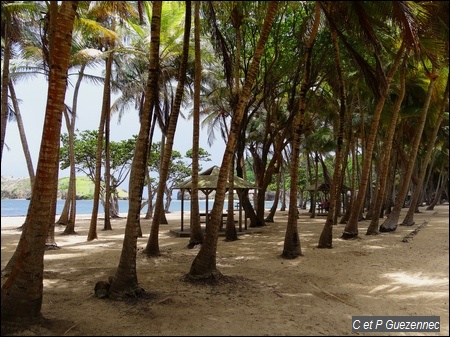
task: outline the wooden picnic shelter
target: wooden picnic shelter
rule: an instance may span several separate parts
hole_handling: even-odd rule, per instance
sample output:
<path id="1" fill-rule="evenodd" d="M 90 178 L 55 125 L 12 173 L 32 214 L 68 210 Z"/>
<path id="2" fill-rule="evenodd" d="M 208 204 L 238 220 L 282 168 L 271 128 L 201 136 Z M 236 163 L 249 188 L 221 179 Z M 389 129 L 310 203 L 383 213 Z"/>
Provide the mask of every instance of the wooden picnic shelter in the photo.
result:
<path id="1" fill-rule="evenodd" d="M 217 185 L 220 169 L 217 165 L 212 167 L 198 174 L 198 190 L 202 192 L 206 197 L 206 208 L 205 213 L 201 213 L 200 215 L 205 217 L 205 222 L 208 223 L 209 217 L 209 208 L 208 210 L 209 195 L 217 189 Z M 187 191 L 190 195 L 192 187 L 192 178 L 189 178 L 178 185 L 174 188 L 181 190 L 181 232 L 185 231 L 184 230 L 184 192 Z M 251 183 L 235 175 L 233 179 L 233 189 L 238 191 L 238 194 L 245 190 L 255 189 L 258 188 Z M 239 217 L 239 231 L 242 232 L 242 213 L 243 209 L 241 203 L 238 203 Z M 244 213 L 245 217 L 245 229 L 247 229 L 247 217 Z M 227 190 L 229 193 L 229 180 L 227 180 Z M 221 216 L 226 217 L 226 212 Z"/>
<path id="2" fill-rule="evenodd" d="M 317 189 L 315 184 L 307 186 L 305 190 L 309 192 L 311 197 L 310 204 L 312 205 L 313 200 L 313 196 L 312 196 L 314 192 L 322 192 L 327 200 L 328 198 L 329 200 L 328 194 L 330 193 L 331 185 L 330 183 L 326 183 L 325 181 L 319 181 L 317 184 Z M 346 198 L 346 193 L 351 190 L 350 189 L 350 188 L 344 185 L 342 185 L 341 190 L 341 201 L 342 209 L 345 210 L 346 203 L 347 199 Z M 319 209 L 318 208 L 320 214 L 321 211 L 319 207 Z"/>

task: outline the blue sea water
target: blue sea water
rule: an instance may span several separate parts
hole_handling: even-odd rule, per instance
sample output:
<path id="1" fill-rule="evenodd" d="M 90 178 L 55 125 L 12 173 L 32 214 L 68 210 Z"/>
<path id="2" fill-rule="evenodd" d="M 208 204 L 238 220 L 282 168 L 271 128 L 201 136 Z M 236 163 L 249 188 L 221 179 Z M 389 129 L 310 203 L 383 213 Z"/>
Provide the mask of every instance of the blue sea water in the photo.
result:
<path id="1" fill-rule="evenodd" d="M 27 214 L 30 201 L 25 199 L 1 199 L 1 217 L 24 216 Z M 93 200 L 77 200 L 76 206 L 77 208 L 77 214 L 92 214 Z M 181 211 L 181 200 L 172 200 L 169 209 L 170 212 Z M 119 200 L 119 213 L 128 213 L 128 200 Z M 57 200 L 57 206 L 56 213 L 57 215 L 61 214 L 64 206 L 65 200 Z M 206 200 L 200 200 L 199 205 L 200 211 L 206 211 Z M 190 200 L 184 200 L 184 210 L 188 211 L 190 208 Z M 211 210 L 213 205 L 213 200 L 209 200 L 208 205 L 208 209 Z M 100 203 L 99 208 L 99 213 L 104 213 L 104 209 Z M 273 203 L 268 201 L 265 206 L 266 208 L 270 208 Z M 223 208 L 227 209 L 227 200 Z M 147 211 L 145 207 L 142 211 L 143 212 Z"/>

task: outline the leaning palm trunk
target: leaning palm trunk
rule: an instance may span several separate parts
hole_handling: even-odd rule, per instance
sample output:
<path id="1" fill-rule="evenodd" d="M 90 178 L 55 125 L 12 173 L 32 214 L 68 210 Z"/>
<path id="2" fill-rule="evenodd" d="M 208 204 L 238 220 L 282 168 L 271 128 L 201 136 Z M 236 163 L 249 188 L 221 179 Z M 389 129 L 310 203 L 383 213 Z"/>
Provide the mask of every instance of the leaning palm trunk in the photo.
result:
<path id="1" fill-rule="evenodd" d="M 255 80 L 262 54 L 270 32 L 277 10 L 278 5 L 277 1 L 270 1 L 258 43 L 254 53 L 247 77 L 244 84 L 237 106 L 232 118 L 230 132 L 223 157 L 218 179 L 215 199 L 211 214 L 211 218 L 206 227 L 205 239 L 200 249 L 191 266 L 188 277 L 194 279 L 200 279 L 213 278 L 221 274 L 218 270 L 216 264 L 216 254 L 219 230 L 222 219 L 222 213 L 227 185 L 227 179 L 231 163 L 237 143 L 237 136 L 239 133 L 245 107 L 250 96 L 252 86 Z"/>
<path id="2" fill-rule="evenodd" d="M 189 47 L 189 42 L 191 23 L 191 1 L 186 1 L 185 27 L 183 44 L 182 59 L 180 64 L 177 88 L 174 105 L 169 119 L 169 123 L 166 140 L 163 152 L 163 156 L 160 171 L 159 181 L 157 191 L 157 196 L 155 204 L 155 213 L 153 217 L 150 235 L 145 249 L 144 250 L 147 256 L 158 256 L 160 252 L 159 249 L 159 227 L 163 214 L 163 199 L 166 187 L 166 182 L 169 172 L 169 168 L 172 155 L 172 151 L 177 123 L 180 111 L 186 77 L 187 64 Z"/>
<path id="3" fill-rule="evenodd" d="M 70 174 L 68 194 L 66 200 L 63 211 L 57 223 L 66 225 L 64 232 L 64 234 L 75 234 L 76 203 L 76 178 L 74 141 L 75 131 L 75 125 L 77 113 L 77 104 L 80 86 L 84 75 L 84 71 L 87 64 L 83 64 L 80 69 L 76 85 L 75 85 L 72 105 L 71 118 L 69 116 L 67 109 L 64 110 L 64 115 L 68 131 L 69 141 Z"/>
<path id="4" fill-rule="evenodd" d="M 25 158 L 26 158 L 27 167 L 30 178 L 31 191 L 33 188 L 34 181 L 35 179 L 35 175 L 31 157 L 29 149 L 23 122 L 19 106 L 14 87 L 11 80 L 9 83 L 9 89 L 13 105 L 20 137 Z"/>
<path id="5" fill-rule="evenodd" d="M 101 175 L 102 159 L 104 138 L 105 128 L 105 124 L 107 120 L 107 114 L 109 115 L 110 112 L 109 105 L 106 106 L 105 102 L 107 94 L 109 91 L 110 79 L 111 75 L 112 57 L 111 53 L 106 59 L 106 69 L 102 108 L 98 130 L 97 146 L 96 155 L 95 173 L 94 182 L 94 192 L 93 207 L 90 221 L 90 225 L 87 240 L 90 241 L 97 239 L 97 231 L 98 211 L 100 202 L 101 194 Z M 106 213 L 105 216 L 106 219 Z"/>
<path id="6" fill-rule="evenodd" d="M 142 289 L 139 285 L 137 277 L 136 262 L 138 230 L 142 196 L 148 157 L 148 148 L 150 124 L 152 119 L 151 115 L 154 105 L 157 90 L 159 63 L 160 30 L 162 2 L 156 0 L 153 4 L 151 26 L 150 61 L 147 88 L 145 95 L 145 101 L 141 113 L 140 127 L 130 173 L 129 191 L 129 207 L 121 256 L 118 267 L 110 285 L 109 294 L 110 298 L 124 298 L 128 296 L 136 297 L 142 293 Z"/>
<path id="7" fill-rule="evenodd" d="M 312 51 L 313 44 L 320 24 L 320 14 L 319 3 L 315 4 L 315 16 L 313 25 L 306 48 L 305 57 L 305 63 L 303 77 L 301 83 L 300 94 L 298 108 L 294 113 L 293 127 L 294 133 L 292 144 L 292 161 L 290 169 L 291 185 L 290 191 L 288 219 L 284 242 L 284 246 L 281 256 L 284 258 L 295 258 L 302 255 L 300 242 L 297 225 L 298 221 L 298 211 L 297 207 L 299 167 L 300 147 L 300 138 L 303 116 L 306 109 L 307 80 L 310 76 Z"/>
<path id="8" fill-rule="evenodd" d="M 374 235 L 378 234 L 378 227 L 380 215 L 383 203 L 389 170 L 390 162 L 390 156 L 400 109 L 405 95 L 406 87 L 406 56 L 401 69 L 400 84 L 400 88 L 394 107 L 393 107 L 391 120 L 387 134 L 387 138 L 384 144 L 383 159 L 380 161 L 382 164 L 380 181 L 376 195 L 376 199 L 371 222 L 367 230 L 366 235 Z"/>
<path id="9" fill-rule="evenodd" d="M 427 94 L 422 111 L 420 119 L 412 145 L 410 152 L 409 160 L 407 170 L 403 176 L 403 180 L 400 188 L 392 211 L 382 224 L 379 230 L 382 232 L 390 232 L 396 230 L 402 207 L 407 194 L 413 169 L 414 168 L 421 137 L 423 132 L 429 107 L 437 78 L 433 73 L 430 77 L 430 81 Z"/>
<path id="10" fill-rule="evenodd" d="M 47 103 L 40 151 L 35 181 L 23 232 L 16 250 L 18 254 L 11 273 L 2 286 L 1 295 L 1 312 L 2 324 L 7 321 L 18 321 L 22 323 L 32 323 L 42 318 L 41 310 L 43 297 L 44 256 L 46 236 L 49 230 L 49 226 L 55 222 L 59 166 L 59 156 L 61 125 L 67 81 L 67 76 L 72 38 L 72 32 L 77 6 L 77 1 L 63 1 L 59 8 L 56 2 L 50 3 L 51 20 L 48 34 L 51 38 L 50 53 L 50 67 Z"/>
<path id="11" fill-rule="evenodd" d="M 401 225 L 410 226 L 414 225 L 414 214 L 418 203 L 426 172 L 426 169 L 430 161 L 433 150 L 435 144 L 433 140 L 437 139 L 437 135 L 444 116 L 449 96 L 448 77 L 445 91 L 444 96 L 442 100 L 438 118 L 435 124 L 432 134 L 433 135 L 429 138 L 433 141 L 428 142 L 426 151 L 425 152 L 425 157 L 422 164 L 421 169 L 416 187 L 412 197 L 411 203 L 409 207 L 408 211 Z"/>
<path id="12" fill-rule="evenodd" d="M 352 206 L 353 207 L 347 224 L 342 235 L 342 239 L 350 239 L 358 236 L 358 222 L 366 197 L 367 188 L 371 169 L 372 160 L 372 156 L 378 131 L 378 127 L 381 115 L 387 96 L 390 86 L 390 84 L 397 70 L 405 52 L 405 45 L 403 42 L 397 53 L 388 75 L 385 79 L 384 84 L 373 115 L 372 125 L 366 145 L 362 167 L 361 180 L 357 196 Z"/>
<path id="13" fill-rule="evenodd" d="M 440 180 L 439 187 L 436 191 L 434 195 L 434 197 L 431 203 L 427 206 L 426 210 L 433 210 L 436 205 L 441 201 L 441 197 L 447 185 L 448 184 L 444 183 L 448 181 L 449 172 L 444 169 L 444 165 L 443 164 L 440 173 Z"/>
<path id="14" fill-rule="evenodd" d="M 337 149 L 335 157 L 334 174 L 330 190 L 330 203 L 326 221 L 319 239 L 318 248 L 332 248 L 332 228 L 337 222 L 337 215 L 340 211 L 340 200 L 339 196 L 341 189 L 343 179 L 342 179 L 344 172 L 342 162 L 343 164 L 343 146 L 345 126 L 345 120 L 347 107 L 345 83 L 342 71 L 341 61 L 336 33 L 335 29 L 331 29 L 331 36 L 335 53 L 337 73 L 338 73 L 340 103 L 339 120 L 339 126 L 337 138 Z"/>

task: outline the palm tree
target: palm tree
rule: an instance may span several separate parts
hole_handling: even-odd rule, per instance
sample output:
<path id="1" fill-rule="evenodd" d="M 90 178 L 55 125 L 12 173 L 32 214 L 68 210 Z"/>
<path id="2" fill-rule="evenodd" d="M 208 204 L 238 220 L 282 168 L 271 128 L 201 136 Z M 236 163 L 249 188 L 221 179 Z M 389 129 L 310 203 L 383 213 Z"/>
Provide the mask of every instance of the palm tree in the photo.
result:
<path id="1" fill-rule="evenodd" d="M 19 45 L 22 51 L 27 39 L 26 37 L 35 26 L 38 21 L 39 11 L 39 5 L 35 2 L 2 1 L 1 6 L 2 13 L 1 20 L 2 54 L 3 63 L 2 67 L 1 92 L 1 130 L 0 139 L 1 143 L 0 154 L 0 161 L 1 161 L 5 140 L 6 131 L 10 110 L 8 107 L 8 89 L 13 85 L 12 76 L 10 72 L 10 59 L 15 57 L 15 53 L 13 47 Z M 11 93 L 15 113 L 21 115 L 14 99 L 15 93 Z M 27 163 L 30 172 L 31 161 L 27 157 Z M 34 173 L 30 176 L 32 186 L 34 177 Z M 22 143 L 25 139 L 25 135 L 21 135 Z"/>
<path id="2" fill-rule="evenodd" d="M 74 145 L 75 133 L 76 129 L 75 127 L 77 118 L 79 91 L 83 80 L 88 79 L 96 82 L 100 80 L 95 76 L 84 73 L 86 69 L 89 65 L 94 65 L 102 59 L 103 53 L 95 49 L 89 48 L 84 48 L 83 42 L 78 41 L 74 47 L 75 52 L 71 57 L 71 68 L 78 67 L 80 68 L 77 74 L 77 80 L 74 86 L 74 90 L 72 102 L 72 107 L 67 107 L 64 111 L 64 115 L 68 131 L 69 143 L 70 171 L 69 182 L 69 186 L 65 204 L 57 223 L 66 226 L 63 234 L 75 234 L 76 203 L 76 178 Z M 79 45 L 83 45 L 82 50 L 76 50 Z"/>
<path id="3" fill-rule="evenodd" d="M 11 273 L 2 286 L 1 301 L 2 322 L 11 321 L 19 321 L 23 323 L 33 323 L 42 318 L 43 281 L 45 242 L 49 227 L 55 220 L 59 167 L 58 167 L 60 136 L 66 88 L 72 38 L 72 33 L 78 2 L 74 1 L 65 1 L 59 6 L 57 2 L 50 2 L 49 9 L 48 36 L 50 37 L 49 60 L 50 69 L 49 74 L 49 87 L 41 147 L 36 174 L 36 178 L 24 227 L 16 250 L 18 254 Z"/>
<path id="4" fill-rule="evenodd" d="M 94 197 L 91 219 L 87 240 L 91 241 L 97 238 L 96 228 L 97 224 L 99 202 L 100 196 L 101 174 L 101 161 L 105 137 L 105 142 L 109 142 L 109 135 L 107 131 L 109 130 L 110 112 L 111 106 L 110 102 L 111 88 L 112 70 L 114 51 L 119 39 L 109 36 L 99 37 L 98 42 L 99 48 L 107 50 L 108 55 L 105 61 L 105 78 L 102 105 L 102 108 L 98 130 L 98 140 L 96 158 Z M 91 9 L 89 15 L 95 16 L 97 20 L 105 24 L 110 24 L 113 31 L 115 28 L 116 16 L 120 18 L 137 17 L 137 13 L 129 2 L 123 1 L 108 1 L 106 2 L 97 2 L 95 6 Z M 109 192 L 111 187 L 107 185 L 106 201 L 105 206 L 105 229 L 111 229 L 109 209 L 110 196 Z M 109 183 L 110 179 L 110 172 L 105 169 L 106 182 Z M 109 150 L 107 145 L 105 150 Z"/>
<path id="5" fill-rule="evenodd" d="M 414 52 L 418 52 L 418 41 L 416 27 L 420 25 L 413 20 L 419 20 L 412 15 L 412 11 L 411 6 L 416 6 L 409 2 L 392 2 L 393 10 L 387 14 L 391 16 L 391 22 L 401 27 L 402 31 L 402 43 L 395 53 L 395 57 L 386 74 L 381 63 L 381 48 L 380 39 L 376 37 L 373 27 L 368 25 L 362 25 L 361 29 L 367 33 L 368 41 L 375 56 L 376 64 L 376 70 L 372 71 L 370 66 L 367 63 L 355 50 L 348 42 L 340 32 L 341 41 L 342 41 L 355 58 L 367 78 L 367 82 L 371 87 L 377 100 L 375 110 L 373 113 L 371 128 L 366 143 L 358 194 L 352 206 L 352 210 L 347 224 L 342 235 L 343 239 L 350 239 L 358 236 L 358 222 L 363 205 L 365 201 L 368 188 L 372 159 L 380 118 L 390 87 L 392 81 L 403 58 L 404 53 L 411 48 Z M 358 14 L 366 17 L 370 17 L 366 9 L 358 3 L 352 3 L 358 7 Z"/>
<path id="6" fill-rule="evenodd" d="M 404 201 L 408 192 L 410 181 L 418 151 L 423 131 L 425 125 L 429 107 L 434 89 L 436 80 L 438 76 L 435 71 L 434 66 L 431 72 L 427 74 L 430 80 L 427 93 L 420 117 L 419 123 L 417 126 L 416 133 L 410 149 L 408 166 L 404 175 L 396 199 L 393 210 L 381 225 L 379 230 L 382 232 L 388 232 L 396 230 L 401 209 L 402 209 Z"/>
<path id="7" fill-rule="evenodd" d="M 186 1 L 185 29 L 183 43 L 183 50 L 180 63 L 178 82 L 174 104 L 170 115 L 165 146 L 162 154 L 163 156 L 160 169 L 160 174 L 155 205 L 155 210 L 152 223 L 150 235 L 144 253 L 148 256 L 155 256 L 159 255 L 159 246 L 158 242 L 159 230 L 159 226 L 161 219 L 161 215 L 164 211 L 163 206 L 163 200 L 168 174 L 177 122 L 181 106 L 185 82 L 189 47 L 189 42 L 191 22 L 191 1 Z"/>
<path id="8" fill-rule="evenodd" d="M 128 296 L 136 297 L 142 293 L 142 289 L 139 285 L 137 277 L 136 262 L 138 229 L 143 188 L 148 157 L 148 148 L 150 126 L 152 118 L 152 111 L 154 107 L 156 98 L 159 72 L 159 59 L 160 37 L 161 20 L 162 1 L 153 2 L 151 25 L 150 59 L 145 100 L 141 111 L 140 128 L 130 174 L 129 201 L 129 207 L 122 251 L 118 267 L 112 281 L 109 291 L 110 298 L 124 298 Z"/>
<path id="9" fill-rule="evenodd" d="M 433 148 L 437 145 L 433 140 L 438 140 L 437 136 L 442 122 L 444 118 L 445 111 L 449 96 L 448 77 L 447 78 L 446 87 L 444 91 L 444 96 L 442 99 L 440 107 L 439 114 L 435 122 L 430 139 L 427 143 L 425 153 L 425 157 L 422 162 L 418 179 L 410 204 L 408 211 L 404 219 L 401 224 L 402 225 L 410 226 L 414 225 L 414 215 L 421 193 L 424 179 L 426 173 L 426 169 L 430 162 L 431 156 L 433 152 Z"/>
<path id="10" fill-rule="evenodd" d="M 335 156 L 334 175 L 330 190 L 330 203 L 327 218 L 319 239 L 318 248 L 332 248 L 332 229 L 336 222 L 338 212 L 340 208 L 340 200 L 339 196 L 342 184 L 342 177 L 344 172 L 343 167 L 343 145 L 345 132 L 345 119 L 347 111 L 347 95 L 345 87 L 345 82 L 343 74 L 342 63 L 340 55 L 336 30 L 331 26 L 331 37 L 335 53 L 336 68 L 337 72 L 340 104 L 339 115 L 339 123 L 337 135 L 337 148 Z"/>
<path id="11" fill-rule="evenodd" d="M 13 110 L 14 115 L 17 122 L 18 127 L 23 149 L 26 160 L 28 171 L 30 177 L 30 181 L 31 189 L 32 190 L 34 183 L 35 178 L 35 174 L 30 152 L 22 118 L 19 106 L 18 99 L 16 95 L 14 85 L 11 79 L 9 85 L 9 90 L 14 109 Z"/>
<path id="12" fill-rule="evenodd" d="M 199 244 L 203 243 L 203 234 L 201 230 L 198 199 L 198 184 L 199 162 L 199 136 L 200 103 L 201 77 L 202 71 L 201 64 L 200 31 L 200 2 L 196 1 L 194 4 L 194 32 L 195 54 L 195 66 L 194 89 L 193 123 L 193 131 L 192 164 L 192 176 L 191 199 L 190 235 L 190 239 L 188 244 L 188 248 L 192 248 Z"/>
<path id="13" fill-rule="evenodd" d="M 188 276 L 190 279 L 204 279 L 213 278 L 220 274 L 216 265 L 216 252 L 219 230 L 222 220 L 222 213 L 227 185 L 227 179 L 236 146 L 237 140 L 245 107 L 250 96 L 250 91 L 256 78 L 261 56 L 264 51 L 265 45 L 268 39 L 271 28 L 276 16 L 278 5 L 278 1 L 270 1 L 267 10 L 266 15 L 259 40 L 255 49 L 252 61 L 233 116 L 229 135 L 219 174 L 215 199 L 210 220 L 206 228 L 205 239 L 201 247 L 199 252 L 192 263 Z"/>
<path id="14" fill-rule="evenodd" d="M 374 213 L 369 226 L 365 235 L 374 235 L 378 234 L 379 215 L 382 208 L 390 165 L 391 151 L 398 119 L 400 109 L 405 95 L 406 85 L 406 62 L 408 54 L 406 52 L 400 73 L 400 87 L 394 107 L 392 109 L 392 114 L 390 124 L 387 133 L 387 137 L 383 145 L 384 149 L 380 163 L 382 163 L 380 182 L 379 183 L 375 198 L 376 198 L 373 213 Z"/>
<path id="15" fill-rule="evenodd" d="M 300 145 L 300 137 L 304 113 L 306 109 L 306 96 L 308 89 L 308 81 L 310 74 L 311 66 L 312 50 L 314 41 L 319 28 L 320 20 L 320 9 L 318 3 L 315 3 L 314 18 L 306 46 L 303 77 L 301 81 L 300 94 L 298 104 L 294 110 L 292 149 L 292 157 L 290 171 L 290 175 L 291 185 L 289 197 L 290 202 L 289 207 L 288 219 L 284 242 L 284 246 L 281 256 L 284 258 L 292 259 L 302 255 L 301 246 L 297 226 L 298 218 L 297 205 L 299 169 Z"/>

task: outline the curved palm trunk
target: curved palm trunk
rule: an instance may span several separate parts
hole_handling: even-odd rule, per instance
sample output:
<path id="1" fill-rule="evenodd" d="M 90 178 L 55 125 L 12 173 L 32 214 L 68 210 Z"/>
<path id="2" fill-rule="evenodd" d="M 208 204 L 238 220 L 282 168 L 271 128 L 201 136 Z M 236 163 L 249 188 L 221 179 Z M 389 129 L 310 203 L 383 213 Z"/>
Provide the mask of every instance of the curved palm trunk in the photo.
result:
<path id="1" fill-rule="evenodd" d="M 427 147 L 425 153 L 425 157 L 422 163 L 421 169 L 419 175 L 418 182 L 412 197 L 411 203 L 407 213 L 401 225 L 410 226 L 414 225 L 414 216 L 421 192 L 423 184 L 424 179 L 426 174 L 426 169 L 431 159 L 431 155 L 435 144 L 433 140 L 437 139 L 438 132 L 441 124 L 443 120 L 446 107 L 448 103 L 449 96 L 448 77 L 446 87 L 443 98 L 441 104 L 439 115 L 434 127 L 432 134 L 430 138 L 433 141 L 427 142 Z"/>
<path id="2" fill-rule="evenodd" d="M 315 16 L 314 21 L 306 48 L 305 55 L 305 63 L 303 77 L 301 83 L 300 94 L 298 108 L 295 114 L 293 125 L 294 134 L 292 144 L 292 161 L 290 169 L 291 184 L 289 209 L 287 226 L 285 235 L 283 251 L 281 255 L 284 258 L 295 258 L 302 255 L 300 242 L 297 225 L 298 221 L 298 211 L 297 207 L 298 187 L 300 148 L 300 140 L 303 116 L 306 109 L 307 80 L 310 74 L 312 51 L 313 44 L 319 27 L 320 19 L 320 14 L 319 3 L 315 4 Z"/>
<path id="3" fill-rule="evenodd" d="M 223 157 L 218 179 L 215 199 L 211 214 L 211 218 L 206 227 L 205 240 L 201 247 L 199 252 L 193 261 L 188 276 L 194 279 L 213 278 L 221 274 L 218 270 L 216 264 L 216 255 L 218 236 L 220 226 L 222 219 L 222 213 L 227 185 L 227 178 L 237 142 L 237 136 L 239 132 L 245 108 L 251 92 L 251 88 L 255 80 L 262 54 L 270 32 L 277 10 L 278 5 L 277 1 L 270 1 L 261 33 L 244 86 L 231 121 L 231 128 Z"/>
<path id="4" fill-rule="evenodd" d="M 129 186 L 129 207 L 121 256 L 118 267 L 110 285 L 109 294 L 111 298 L 122 299 L 130 296 L 134 297 L 142 294 L 142 289 L 139 285 L 137 277 L 136 262 L 138 229 L 140 214 L 143 189 L 147 164 L 148 154 L 149 131 L 152 118 L 152 112 L 156 96 L 158 79 L 161 16 L 162 2 L 156 0 L 153 4 L 151 26 L 150 61 L 148 78 L 144 104 L 141 113 L 141 123 L 130 173 Z"/>
<path id="5" fill-rule="evenodd" d="M 444 191 L 447 185 L 448 184 L 444 183 L 448 181 L 449 172 L 444 169 L 444 163 L 441 168 L 439 181 L 441 182 L 438 184 L 439 188 L 435 191 L 433 200 L 432 201 L 429 206 L 427 206 L 426 210 L 433 210 L 436 205 L 440 202 L 442 194 Z"/>
<path id="6" fill-rule="evenodd" d="M 342 235 L 342 239 L 350 239 L 358 236 L 358 223 L 364 203 L 366 199 L 366 194 L 371 170 L 372 156 L 375 144 L 381 113 L 383 109 L 391 82 L 403 57 L 405 50 L 404 44 L 403 43 L 398 51 L 389 73 L 385 80 L 385 84 L 378 100 L 373 116 L 372 125 L 366 145 L 362 166 L 361 179 L 358 193 L 354 201 L 348 222 Z"/>
<path id="7" fill-rule="evenodd" d="M 383 157 L 380 161 L 382 164 L 380 181 L 376 195 L 376 199 L 371 222 L 367 230 L 366 235 L 378 235 L 378 228 L 379 220 L 385 194 L 390 164 L 390 159 L 396 127 L 400 109 L 405 95 L 406 87 L 406 56 L 402 66 L 400 77 L 400 89 L 394 106 L 392 110 L 392 116 L 388 131 L 387 138 L 383 145 Z"/>
<path id="8" fill-rule="evenodd" d="M 102 158 L 105 126 L 107 118 L 107 113 L 109 116 L 109 104 L 107 109 L 105 100 L 107 96 L 106 92 L 109 92 L 110 80 L 111 75 L 112 55 L 109 55 L 106 60 L 106 67 L 105 82 L 104 86 L 102 110 L 98 130 L 98 135 L 95 170 L 94 189 L 93 209 L 92 211 L 89 230 L 88 234 L 87 241 L 91 241 L 97 239 L 97 231 L 98 211 L 100 202 L 101 186 L 101 174 Z M 105 224 L 106 222 L 106 215 L 105 217 Z"/>
<path id="9" fill-rule="evenodd" d="M 186 9 L 185 26 L 182 59 L 180 66 L 178 82 L 174 105 L 169 119 L 169 123 L 166 141 L 164 150 L 157 192 L 157 197 L 155 205 L 155 213 L 153 217 L 150 235 L 144 252 L 149 256 L 159 256 L 159 245 L 158 241 L 160 220 L 163 213 L 163 199 L 166 185 L 166 181 L 169 173 L 169 168 L 177 122 L 181 106 L 182 99 L 186 76 L 189 45 L 189 40 L 191 24 L 191 1 L 186 1 Z"/>
<path id="10" fill-rule="evenodd" d="M 431 76 L 426 99 L 423 107 L 418 127 L 411 147 L 408 165 L 407 169 L 403 177 L 403 180 L 400 188 L 392 211 L 382 224 L 379 230 L 382 232 L 390 232 L 396 230 L 402 207 L 407 194 L 412 174 L 416 159 L 421 137 L 422 135 L 425 124 L 429 106 L 435 85 L 437 76 Z"/>
<path id="11" fill-rule="evenodd" d="M 72 32 L 77 6 L 77 1 L 63 1 L 60 6 L 59 12 L 57 2 L 50 4 L 51 14 L 54 18 L 50 36 L 53 43 L 50 49 L 51 56 L 48 93 L 45 118 L 36 177 L 23 232 L 16 250 L 18 252 L 17 259 L 7 280 L 3 283 L 1 293 L 1 311 L 2 323 L 6 321 L 18 321 L 22 323 L 31 323 L 42 318 L 43 281 L 45 242 L 50 224 L 55 222 L 57 190 L 58 186 L 60 136 L 67 80 L 67 76 L 72 38 Z"/>
<path id="12" fill-rule="evenodd" d="M 347 105 L 344 75 L 343 77 L 341 62 L 336 31 L 331 28 L 331 36 L 335 53 L 337 73 L 338 73 L 340 103 L 339 120 L 339 126 L 337 138 L 337 149 L 335 157 L 334 174 L 330 189 L 330 203 L 326 221 L 319 239 L 318 248 L 332 248 L 332 227 L 336 224 L 337 216 L 340 210 L 340 195 L 343 173 L 343 144 L 346 118 Z"/>
<path id="13" fill-rule="evenodd" d="M 266 216 L 265 221 L 265 222 L 269 222 L 273 223 L 274 221 L 274 215 L 275 215 L 279 200 L 280 192 L 280 186 L 282 178 L 282 172 L 283 170 L 281 166 L 277 175 L 276 184 L 276 190 L 273 205 L 272 205 L 268 215 Z"/>
<path id="14" fill-rule="evenodd" d="M 15 90 L 12 82 L 10 80 L 9 85 L 9 90 L 11 98 L 14 108 L 14 115 L 15 113 L 18 128 L 24 154 L 26 160 L 28 172 L 30 177 L 30 181 L 31 189 L 32 191 L 35 178 L 35 175 L 32 161 L 29 149 L 23 122 L 21 115 L 19 106 L 15 92 Z"/>
<path id="15" fill-rule="evenodd" d="M 63 211 L 57 223 L 66 225 L 64 232 L 64 234 L 76 234 L 75 230 L 76 208 L 76 180 L 75 157 L 74 143 L 75 135 L 75 126 L 77 114 L 77 105 L 81 83 L 84 76 L 84 71 L 87 64 L 83 64 L 80 69 L 78 78 L 74 88 L 71 116 L 70 117 L 66 108 L 64 114 L 65 119 L 68 131 L 69 143 L 70 173 L 68 194 L 66 200 Z"/>

